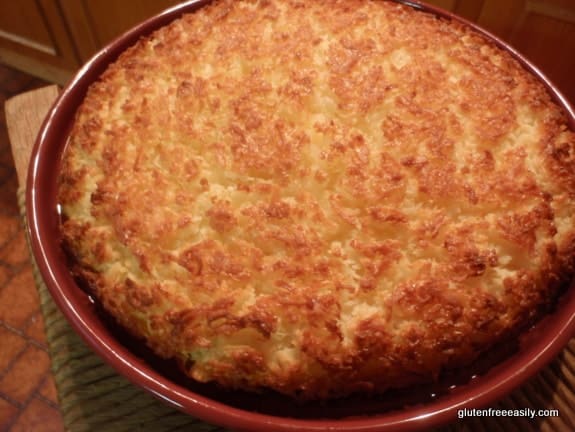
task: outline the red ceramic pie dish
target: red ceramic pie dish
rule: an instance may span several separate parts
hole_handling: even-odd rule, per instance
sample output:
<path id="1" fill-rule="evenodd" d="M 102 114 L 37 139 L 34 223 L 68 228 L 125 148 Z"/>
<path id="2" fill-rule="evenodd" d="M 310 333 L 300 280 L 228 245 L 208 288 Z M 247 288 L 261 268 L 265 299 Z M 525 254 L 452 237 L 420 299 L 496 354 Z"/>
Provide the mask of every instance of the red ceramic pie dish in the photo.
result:
<path id="1" fill-rule="evenodd" d="M 457 419 L 457 410 L 491 406 L 542 368 L 556 356 L 575 333 L 575 287 L 565 290 L 555 310 L 521 337 L 513 353 L 502 353 L 491 367 L 482 369 L 468 382 L 455 385 L 451 382 L 437 394 L 428 388 L 420 390 L 427 393 L 416 402 L 406 402 L 408 406 L 390 405 L 389 400 L 373 400 L 349 399 L 344 402 L 303 408 L 286 399 L 274 396 L 256 397 L 238 393 L 223 393 L 209 386 L 196 385 L 169 371 L 170 367 L 152 356 L 144 349 L 139 349 L 116 327 L 110 323 L 91 299 L 75 282 L 68 269 L 66 257 L 60 247 L 59 216 L 56 194 L 59 163 L 75 114 L 89 86 L 119 54 L 141 37 L 170 22 L 186 12 L 194 11 L 209 1 L 198 0 L 184 3 L 146 21 L 112 42 L 89 61 L 63 91 L 46 118 L 36 141 L 30 164 L 27 187 L 27 220 L 32 250 L 40 271 L 53 298 L 74 329 L 94 351 L 126 378 L 171 405 L 205 421 L 237 430 L 262 431 L 402 431 L 426 429 Z M 471 26 L 511 54 L 528 70 L 541 80 L 553 98 L 567 113 L 571 127 L 575 129 L 575 114 L 567 101 L 541 73 L 518 53 L 501 41 L 473 24 L 442 10 L 413 1 L 403 3 Z"/>

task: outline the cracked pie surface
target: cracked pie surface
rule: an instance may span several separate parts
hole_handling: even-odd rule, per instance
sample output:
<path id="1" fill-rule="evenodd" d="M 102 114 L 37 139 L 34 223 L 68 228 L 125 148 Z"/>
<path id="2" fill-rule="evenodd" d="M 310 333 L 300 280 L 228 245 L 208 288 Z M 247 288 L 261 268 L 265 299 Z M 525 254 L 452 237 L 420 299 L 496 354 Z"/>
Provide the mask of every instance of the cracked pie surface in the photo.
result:
<path id="1" fill-rule="evenodd" d="M 554 301 L 561 286 L 572 278 L 575 241 L 575 134 L 568 128 L 566 117 L 539 82 L 514 59 L 468 27 L 390 1 L 217 0 L 140 40 L 120 56 L 90 89 L 79 110 L 62 162 L 59 196 L 63 214 L 62 243 L 75 262 L 72 270 L 117 321 L 163 357 L 177 359 L 190 378 L 235 389 L 269 389 L 303 399 L 325 399 L 357 393 L 374 393 L 437 379 L 442 371 L 466 365 L 538 317 Z"/>

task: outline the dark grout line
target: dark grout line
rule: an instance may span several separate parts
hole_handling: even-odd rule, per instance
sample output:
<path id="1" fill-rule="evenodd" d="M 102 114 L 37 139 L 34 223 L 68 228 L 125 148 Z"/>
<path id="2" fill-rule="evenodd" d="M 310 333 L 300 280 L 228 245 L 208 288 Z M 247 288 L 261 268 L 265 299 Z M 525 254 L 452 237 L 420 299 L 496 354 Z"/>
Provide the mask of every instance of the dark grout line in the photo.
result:
<path id="1" fill-rule="evenodd" d="M 31 399 L 35 397 L 48 405 L 52 408 L 58 411 L 60 411 L 60 407 L 55 403 L 49 399 L 44 396 L 39 392 L 40 386 L 37 392 L 33 394 L 33 396 Z M 48 376 L 47 375 L 42 383 L 44 383 L 48 378 Z"/>
<path id="2" fill-rule="evenodd" d="M 25 330 L 19 329 L 12 326 L 8 324 L 3 321 L 0 321 L 0 326 L 7 330 L 12 332 L 21 337 L 26 341 L 27 345 L 32 345 L 39 349 L 48 353 L 48 347 L 44 344 L 36 340 L 30 336 L 26 334 Z M 37 314 L 39 310 L 37 310 L 31 315 L 33 316 Z M 28 327 L 25 324 L 24 328 Z M 19 352 L 18 356 L 21 354 Z"/>
<path id="3" fill-rule="evenodd" d="M 19 414 L 15 416 L 17 418 L 25 407 L 27 405 L 18 402 L 14 400 L 7 395 L 1 392 L 0 393 L 0 399 L 3 399 L 9 403 L 17 408 L 18 408 Z"/>
<path id="4" fill-rule="evenodd" d="M 21 357 L 26 350 L 28 346 L 27 342 L 20 351 L 15 355 L 11 359 L 3 370 L 0 370 L 0 379 L 2 379 L 11 369 L 17 362 Z M 0 397 L 4 394 L 0 392 Z"/>

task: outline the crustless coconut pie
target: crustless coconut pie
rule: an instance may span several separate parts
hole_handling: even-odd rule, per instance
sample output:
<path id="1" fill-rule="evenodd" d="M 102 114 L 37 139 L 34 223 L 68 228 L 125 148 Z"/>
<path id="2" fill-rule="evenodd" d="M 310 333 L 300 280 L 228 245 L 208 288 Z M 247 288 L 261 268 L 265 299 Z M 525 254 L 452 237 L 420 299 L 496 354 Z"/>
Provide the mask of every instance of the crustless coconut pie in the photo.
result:
<path id="1" fill-rule="evenodd" d="M 63 158 L 59 188 L 63 246 L 73 259 L 73 272 L 118 323 L 147 344 L 159 357 L 176 359 L 187 375 L 200 382 L 213 382 L 225 388 L 259 391 L 265 388 L 302 399 L 326 399 L 358 393 L 373 394 L 437 379 L 444 371 L 465 366 L 545 312 L 574 273 L 575 238 L 575 136 L 564 114 L 537 79 L 511 56 L 467 26 L 390 1 L 350 0 L 217 0 L 147 36 L 122 54 L 91 87 L 77 114 Z"/>

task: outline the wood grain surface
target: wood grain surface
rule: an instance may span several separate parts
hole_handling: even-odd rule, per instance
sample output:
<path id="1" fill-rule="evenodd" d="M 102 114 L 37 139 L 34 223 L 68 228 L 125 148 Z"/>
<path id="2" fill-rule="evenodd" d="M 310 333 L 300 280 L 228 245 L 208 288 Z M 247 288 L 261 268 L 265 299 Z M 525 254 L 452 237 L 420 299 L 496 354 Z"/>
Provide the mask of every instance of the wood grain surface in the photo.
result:
<path id="1" fill-rule="evenodd" d="M 29 161 L 30 157 L 39 129 L 51 106 L 59 93 L 59 89 L 57 85 L 52 85 L 20 94 L 8 100 L 5 104 L 5 108 L 7 123 L 7 127 L 19 183 L 21 187 L 25 186 Z"/>

